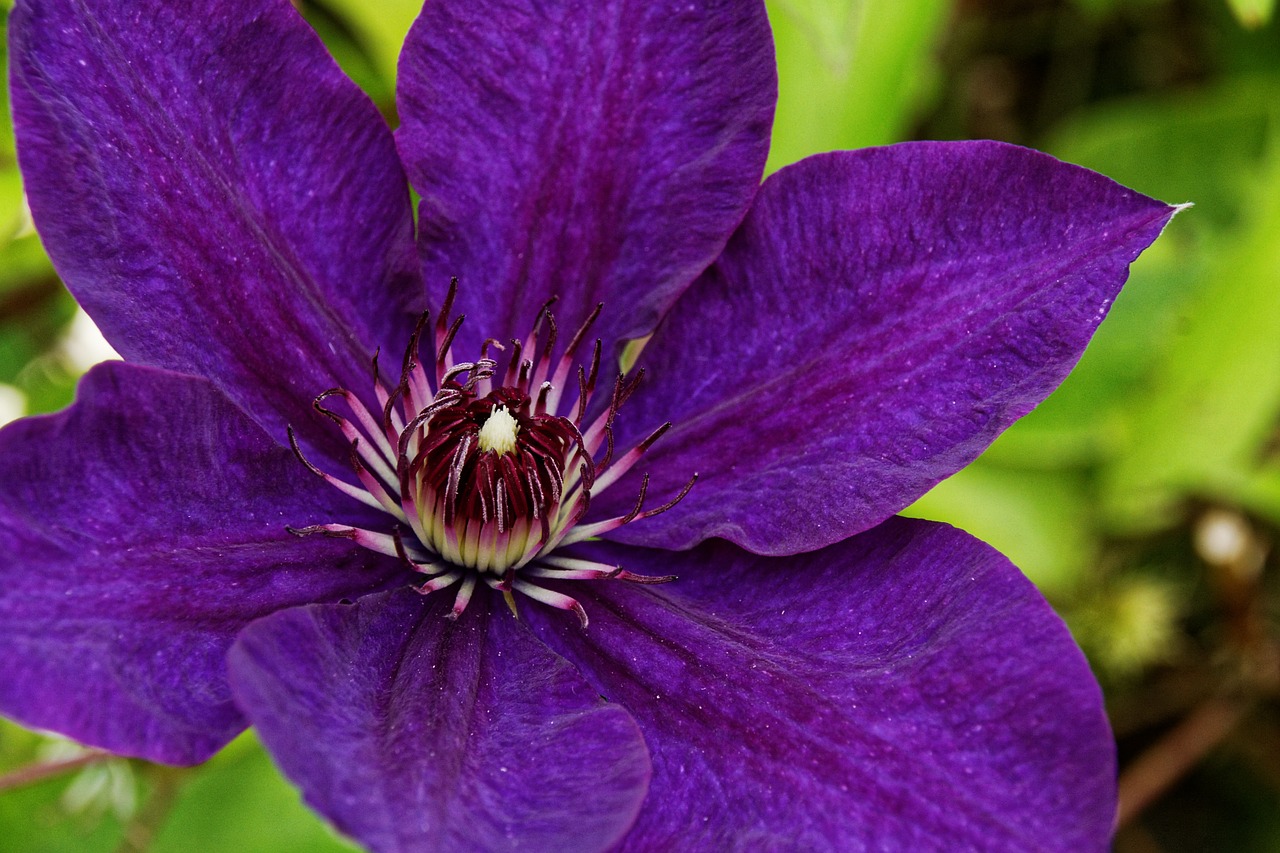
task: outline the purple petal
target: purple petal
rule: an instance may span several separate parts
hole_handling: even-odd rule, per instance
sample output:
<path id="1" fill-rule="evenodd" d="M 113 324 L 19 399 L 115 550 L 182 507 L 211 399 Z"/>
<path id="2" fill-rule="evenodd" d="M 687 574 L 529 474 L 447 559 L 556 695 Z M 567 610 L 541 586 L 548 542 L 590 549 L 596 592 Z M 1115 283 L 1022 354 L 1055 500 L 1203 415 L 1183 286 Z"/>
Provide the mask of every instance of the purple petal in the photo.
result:
<path id="1" fill-rule="evenodd" d="M 329 490 L 206 381 L 115 362 L 98 367 L 82 380 L 78 402 L 64 413 L 16 422 L 0 433 L 0 711 L 29 726 L 50 729 L 117 752 L 170 763 L 196 763 L 208 757 L 245 726 L 226 684 L 224 656 L 237 632 L 250 621 L 286 606 L 351 597 L 383 587 L 396 567 L 343 541 L 289 536 L 284 526 L 328 521 Z"/>
<path id="2" fill-rule="evenodd" d="M 24 0 L 10 20 L 13 105 L 22 170 L 36 224 L 60 274 L 118 351 L 128 359 L 210 378 L 283 443 L 286 420 L 305 430 L 314 419 L 309 400 L 335 384 L 363 390 L 369 383 L 369 359 L 377 345 L 403 346 L 407 336 L 406 308 L 421 298 L 407 187 L 390 132 L 370 101 L 339 71 L 321 43 L 285 0 L 162 2 Z"/>
<path id="3" fill-rule="evenodd" d="M 776 91 L 773 49 L 763 2 L 756 0 L 552 0 L 431 0 L 408 36 L 400 67 L 398 144 L 414 187 L 421 193 L 420 238 L 429 289 L 440 290 L 454 274 L 462 279 L 461 306 L 473 318 L 463 329 L 464 358 L 486 337 L 523 338 L 540 306 L 553 295 L 562 332 L 571 333 L 598 301 L 607 305 L 595 332 L 607 342 L 647 334 L 682 290 L 715 259 L 746 210 L 763 174 Z"/>
<path id="4" fill-rule="evenodd" d="M 444 618 L 452 597 L 405 590 L 366 598 L 354 605 L 316 606 L 279 613 L 247 628 L 228 659 L 237 696 L 283 771 L 300 785 L 308 802 L 344 831 L 374 851 L 528 850 L 595 851 L 609 848 L 630 826 L 645 794 L 650 770 L 645 744 L 633 720 L 619 706 L 606 704 L 566 662 L 553 654 L 503 610 L 489 613 L 487 589 L 456 622 Z"/>
<path id="5" fill-rule="evenodd" d="M 1175 209 L 1127 190 L 1101 176 L 1025 149 L 996 142 L 910 144 L 814 157 L 772 176 L 720 260 L 684 296 L 643 353 L 647 381 L 620 418 L 633 440 L 667 419 L 676 425 L 631 476 L 651 470 L 650 495 L 672 495 L 695 471 L 702 477 L 687 499 L 671 512 L 619 530 L 619 539 L 682 549 L 708 537 L 724 537 L 758 553 L 790 554 L 828 545 L 875 525 L 977 456 L 995 436 L 1054 389 L 1073 366 L 1125 279 L 1129 264 L 1160 232 Z M 603 511 L 621 510 L 636 494 L 623 483 L 604 496 Z"/>
<path id="6" fill-rule="evenodd" d="M 574 589 L 592 620 L 585 633 L 573 621 L 532 611 L 527 617 L 537 632 L 581 669 L 602 695 L 627 707 L 645 732 L 655 766 L 649 797 L 623 849 L 806 850 L 1105 850 L 1115 806 L 1114 753 L 1099 690 L 1065 628 L 1028 581 L 996 551 L 960 531 L 927 522 L 895 519 L 852 540 L 809 554 L 783 558 L 758 557 L 721 542 L 683 553 L 613 548 L 628 570 L 680 574 L 680 579 L 661 589 L 595 585 L 592 590 Z"/>

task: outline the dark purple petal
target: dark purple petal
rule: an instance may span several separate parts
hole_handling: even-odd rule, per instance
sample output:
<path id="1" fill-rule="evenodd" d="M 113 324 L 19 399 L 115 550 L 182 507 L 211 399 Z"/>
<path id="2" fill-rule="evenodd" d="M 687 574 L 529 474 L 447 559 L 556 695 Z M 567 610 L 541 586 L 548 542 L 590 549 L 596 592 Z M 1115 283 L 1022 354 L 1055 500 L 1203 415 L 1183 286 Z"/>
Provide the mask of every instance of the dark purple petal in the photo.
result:
<path id="1" fill-rule="evenodd" d="M 645 795 L 650 769 L 646 747 L 634 721 L 618 706 L 604 703 L 567 662 L 553 654 L 503 609 L 490 613 L 487 589 L 456 622 L 444 618 L 453 597 L 444 592 L 425 599 L 415 591 L 401 590 L 347 605 L 316 606 L 279 613 L 247 628 L 228 658 L 237 697 L 283 771 L 300 785 L 307 801 L 344 831 L 374 851 L 467 850 L 599 851 L 610 847 L 629 828 Z"/>
<path id="2" fill-rule="evenodd" d="M 376 345 L 403 346 L 408 334 L 405 310 L 423 295 L 417 276 L 408 190 L 390 132 L 370 101 L 340 72 L 318 39 L 285 0 L 163 2 L 159 0 L 22 0 L 12 14 L 10 28 L 14 119 L 24 180 L 36 224 L 60 274 L 118 351 L 131 360 L 210 378 L 283 443 L 285 421 L 309 430 L 312 397 L 338 384 L 361 390 L 369 384 L 369 359 Z"/>
<path id="3" fill-rule="evenodd" d="M 816 552 L 785 558 L 758 557 L 721 542 L 681 554 L 614 547 L 611 553 L 632 571 L 680 574 L 680 579 L 663 588 L 597 584 L 573 590 L 592 619 L 585 632 L 573 620 L 531 609 L 525 617 L 609 699 L 626 706 L 645 732 L 655 766 L 650 795 L 623 849 L 1099 851 L 1105 849 L 1115 808 L 1114 752 L 1097 685 L 1065 628 L 1028 581 L 1000 554 L 964 533 L 928 522 L 896 519 L 851 540 Z"/>
<path id="4" fill-rule="evenodd" d="M 16 422 L 0 432 L 0 683 L 0 711 L 27 725 L 54 730 L 113 751 L 170 763 L 195 763 L 208 757 L 245 726 L 226 684 L 224 656 L 237 632 L 250 621 L 286 606 L 334 600 L 382 588 L 397 566 L 342 541 L 289 536 L 284 526 L 329 521 L 328 506 L 351 502 L 311 475 L 206 381 L 117 362 L 97 367 L 82 382 L 78 402 L 64 413 Z"/>
<path id="5" fill-rule="evenodd" d="M 420 194 L 420 239 L 429 290 L 441 291 L 452 275 L 462 278 L 461 307 L 472 318 L 463 329 L 464 358 L 486 337 L 523 338 L 539 307 L 553 295 L 562 331 L 572 332 L 599 300 L 607 304 L 596 331 L 607 342 L 648 333 L 682 290 L 713 261 L 746 211 L 762 176 L 776 92 L 774 57 L 764 5 L 760 0 L 551 0 L 431 0 L 409 35 L 401 58 L 397 141 L 411 181 Z"/>
<path id="6" fill-rule="evenodd" d="M 1125 189 L 1101 176 L 1025 149 L 997 143 L 914 143 L 810 158 L 771 177 L 722 257 L 683 297 L 642 355 L 647 381 L 622 414 L 633 441 L 666 419 L 676 424 L 631 476 L 651 470 L 650 495 L 671 495 L 696 471 L 702 479 L 674 511 L 619 530 L 618 539 L 681 549 L 710 536 L 724 537 L 758 553 L 791 554 L 833 543 L 877 524 L 977 456 L 996 435 L 1047 395 L 1070 371 L 1127 275 L 1128 265 L 1160 232 L 1175 209 Z M 636 494 L 625 482 L 603 497 L 604 511 L 621 510 Z"/>

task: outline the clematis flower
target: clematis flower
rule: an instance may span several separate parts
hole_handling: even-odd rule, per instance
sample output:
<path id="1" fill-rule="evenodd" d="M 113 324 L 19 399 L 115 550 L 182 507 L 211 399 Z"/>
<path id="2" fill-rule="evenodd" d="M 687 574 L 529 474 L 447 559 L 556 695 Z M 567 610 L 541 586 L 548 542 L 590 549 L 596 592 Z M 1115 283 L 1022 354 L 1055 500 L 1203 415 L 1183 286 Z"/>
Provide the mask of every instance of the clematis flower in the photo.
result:
<path id="1" fill-rule="evenodd" d="M 1058 618 L 1007 559 L 961 531 L 893 514 L 970 459 L 1066 376 L 1140 253 L 1167 223 L 1174 209 L 1036 152 L 996 143 L 923 143 L 813 157 L 761 181 L 776 89 L 770 33 L 761 0 L 429 0 L 403 48 L 395 135 L 285 0 L 19 0 L 10 20 L 13 114 L 32 215 L 62 277 L 125 360 L 92 369 L 68 411 L 14 423 L 0 432 L 0 709 L 16 720 L 124 754 L 177 765 L 201 762 L 252 724 L 283 771 L 336 827 L 373 850 L 1104 849 L 1114 812 L 1114 754 L 1096 683 Z"/>

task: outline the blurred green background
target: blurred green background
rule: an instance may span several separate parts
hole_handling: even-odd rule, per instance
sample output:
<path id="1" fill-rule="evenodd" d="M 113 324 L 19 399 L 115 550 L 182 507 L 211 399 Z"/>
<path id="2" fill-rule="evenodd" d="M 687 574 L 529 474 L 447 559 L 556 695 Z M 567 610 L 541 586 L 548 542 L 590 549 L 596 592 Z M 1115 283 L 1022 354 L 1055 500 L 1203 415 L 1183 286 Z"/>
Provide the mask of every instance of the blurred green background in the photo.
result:
<path id="1" fill-rule="evenodd" d="M 919 501 L 909 513 L 952 522 L 988 540 L 1013 558 L 1057 606 L 1087 653 L 1106 691 L 1122 759 L 1120 851 L 1280 851 L 1280 585 L 1274 548 L 1280 528 L 1280 25 L 1268 0 L 772 0 L 781 89 L 770 172 L 814 152 L 916 139 L 996 138 L 1036 147 L 1170 202 L 1196 202 L 1135 265 L 1130 282 L 1073 375 L 1051 399 L 1004 435 L 981 459 Z M 0 848 L 16 851 L 319 851 L 352 849 L 307 812 L 248 735 L 201 768 L 182 770 L 84 755 L 77 746 L 0 722 Z M 109 355 L 57 281 L 25 214 L 4 93 L 0 94 L 0 422 L 65 406 L 86 366 Z M 417 0 L 312 0 L 299 5 L 346 69 L 394 119 L 393 90 L 397 48 L 417 9 Z M 67 769 L 26 785 L 33 765 Z"/>

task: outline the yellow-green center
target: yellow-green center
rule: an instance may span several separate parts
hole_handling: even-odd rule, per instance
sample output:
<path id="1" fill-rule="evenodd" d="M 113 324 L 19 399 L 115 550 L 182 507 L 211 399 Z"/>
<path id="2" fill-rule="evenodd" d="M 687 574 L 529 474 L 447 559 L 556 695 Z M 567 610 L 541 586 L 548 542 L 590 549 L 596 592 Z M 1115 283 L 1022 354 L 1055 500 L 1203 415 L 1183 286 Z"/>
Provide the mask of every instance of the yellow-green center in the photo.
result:
<path id="1" fill-rule="evenodd" d="M 517 420 L 504 406 L 499 405 L 494 408 L 491 414 L 479 430 L 478 441 L 481 452 L 492 451 L 500 455 L 508 454 L 514 451 L 519 427 Z"/>

